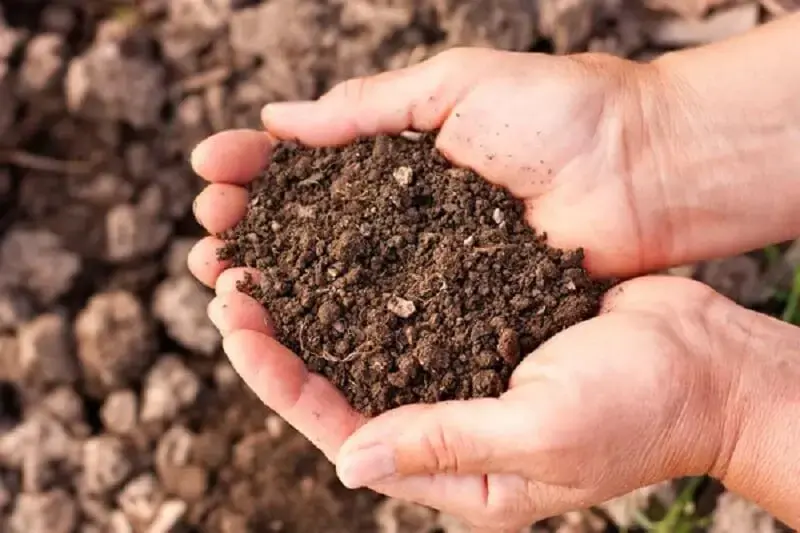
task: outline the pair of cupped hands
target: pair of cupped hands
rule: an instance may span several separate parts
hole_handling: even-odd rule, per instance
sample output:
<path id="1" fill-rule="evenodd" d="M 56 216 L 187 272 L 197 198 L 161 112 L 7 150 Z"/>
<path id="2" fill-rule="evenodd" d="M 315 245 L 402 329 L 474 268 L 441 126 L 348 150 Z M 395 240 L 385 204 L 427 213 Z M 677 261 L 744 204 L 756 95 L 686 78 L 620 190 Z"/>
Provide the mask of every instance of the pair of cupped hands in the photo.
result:
<path id="1" fill-rule="evenodd" d="M 646 485 L 683 476 L 708 474 L 736 487 L 747 487 L 749 442 L 760 430 L 750 421 L 762 406 L 755 405 L 767 367 L 781 366 L 761 339 L 782 339 L 794 334 L 791 327 L 739 307 L 700 283 L 680 278 L 645 274 L 672 265 L 743 251 L 772 236 L 724 214 L 724 200 L 697 210 L 687 198 L 696 187 L 673 172 L 670 136 L 687 130 L 679 122 L 691 119 L 690 106 L 666 68 L 596 55 L 558 57 L 458 48 L 406 69 L 344 82 L 316 101 L 269 104 L 262 113 L 266 131 L 223 131 L 202 142 L 191 155 L 193 169 L 210 183 L 195 201 L 195 216 L 212 235 L 232 227 L 244 216 L 249 196 L 244 187 L 264 169 L 279 138 L 317 146 L 340 145 L 363 135 L 438 130 L 437 147 L 455 164 L 471 168 L 524 201 L 531 226 L 547 233 L 552 246 L 586 249 L 586 266 L 594 276 L 632 278 L 606 294 L 600 315 L 560 333 L 522 361 L 510 380 L 510 389 L 499 398 L 402 407 L 370 420 L 355 412 L 328 381 L 307 371 L 300 359 L 274 339 L 266 308 L 235 289 L 247 269 L 230 267 L 215 256 L 221 240 L 209 235 L 190 253 L 189 266 L 196 277 L 217 292 L 207 312 L 224 337 L 224 349 L 238 373 L 262 401 L 319 447 L 335 465 L 346 487 L 368 487 L 387 495 L 424 504 L 461 518 L 477 531 L 508 531 L 569 510 L 588 507 Z"/>

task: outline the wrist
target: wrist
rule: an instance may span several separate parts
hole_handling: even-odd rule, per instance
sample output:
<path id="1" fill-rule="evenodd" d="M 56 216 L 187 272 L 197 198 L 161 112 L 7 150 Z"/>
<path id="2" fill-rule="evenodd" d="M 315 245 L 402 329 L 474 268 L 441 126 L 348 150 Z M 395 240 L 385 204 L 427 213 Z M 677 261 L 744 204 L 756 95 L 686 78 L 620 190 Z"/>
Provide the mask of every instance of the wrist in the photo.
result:
<path id="1" fill-rule="evenodd" d="M 738 308 L 724 322 L 728 346 L 741 365 L 731 382 L 731 388 L 724 416 L 724 433 L 719 452 L 709 474 L 723 483 L 730 490 L 748 498 L 793 527 L 800 527 L 800 487 L 796 481 L 800 476 L 800 451 L 796 448 L 800 435 L 800 333 L 795 327 L 760 314 Z"/>

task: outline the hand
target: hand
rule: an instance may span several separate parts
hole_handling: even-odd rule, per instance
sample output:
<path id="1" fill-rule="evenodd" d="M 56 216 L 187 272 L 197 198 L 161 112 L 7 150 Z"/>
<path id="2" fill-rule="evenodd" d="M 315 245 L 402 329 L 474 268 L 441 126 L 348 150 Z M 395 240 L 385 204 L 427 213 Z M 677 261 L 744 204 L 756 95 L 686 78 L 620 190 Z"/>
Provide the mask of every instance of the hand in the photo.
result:
<path id="1" fill-rule="evenodd" d="M 738 308 L 700 285 L 682 280 L 647 278 L 624 284 L 607 301 L 603 315 L 560 334 L 523 362 L 512 378 L 511 388 L 502 398 L 402 408 L 367 422 L 321 377 L 308 373 L 300 360 L 272 339 L 267 313 L 254 301 L 234 290 L 243 269 L 228 269 L 214 258 L 218 240 L 207 237 L 190 255 L 190 267 L 198 278 L 216 288 L 218 296 L 208 310 L 225 337 L 224 347 L 235 367 L 262 400 L 318 445 L 337 465 L 340 476 L 348 486 L 367 485 L 390 495 L 417 501 L 457 515 L 486 530 L 503 531 L 573 508 L 591 505 L 646 484 L 681 475 L 711 473 L 724 479 L 742 429 L 734 405 L 748 388 L 737 379 L 748 360 L 744 345 L 757 322 L 764 329 L 777 326 Z M 596 274 L 627 274 L 674 261 L 670 219 L 662 182 L 642 177 L 659 157 L 656 139 L 625 139 L 626 132 L 641 130 L 645 119 L 641 94 L 652 91 L 652 101 L 668 101 L 657 69 L 597 56 L 562 58 L 483 51 L 455 51 L 410 69 L 341 85 L 318 102 L 269 105 L 264 116 L 269 134 L 241 131 L 221 133 L 199 146 L 192 159 L 197 172 L 213 182 L 197 199 L 195 213 L 211 233 L 229 228 L 244 215 L 248 195 L 242 188 L 268 161 L 274 137 L 296 138 L 309 144 L 339 144 L 358 136 L 407 129 L 441 129 L 437 145 L 454 162 L 471 167 L 526 201 L 531 222 L 561 247 L 586 246 L 588 265 Z"/>

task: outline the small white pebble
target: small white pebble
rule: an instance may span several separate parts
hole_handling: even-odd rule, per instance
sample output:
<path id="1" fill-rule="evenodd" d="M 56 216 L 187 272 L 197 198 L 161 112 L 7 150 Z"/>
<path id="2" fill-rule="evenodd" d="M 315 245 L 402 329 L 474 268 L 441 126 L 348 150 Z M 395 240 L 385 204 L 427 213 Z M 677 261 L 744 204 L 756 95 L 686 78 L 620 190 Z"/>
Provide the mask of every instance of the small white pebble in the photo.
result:
<path id="1" fill-rule="evenodd" d="M 400 136 L 410 141 L 417 142 L 422 139 L 423 133 L 409 130 L 406 130 L 402 132 L 401 131 Z"/>
<path id="2" fill-rule="evenodd" d="M 475 239 L 474 235 L 471 235 L 463 241 L 463 243 L 464 245 L 469 247 L 473 245 L 475 241 Z"/>
<path id="3" fill-rule="evenodd" d="M 411 301 L 396 296 L 391 298 L 387 305 L 387 309 L 394 314 L 402 318 L 408 318 L 416 312 L 416 305 Z"/>
<path id="4" fill-rule="evenodd" d="M 393 177 L 398 184 L 403 187 L 408 187 L 412 183 L 413 179 L 413 171 L 410 167 L 406 166 L 402 166 L 397 168 L 393 172 Z"/>
<path id="5" fill-rule="evenodd" d="M 281 224 L 276 221 L 272 221 L 270 225 L 270 227 L 273 232 L 277 232 L 282 228 Z"/>
<path id="6" fill-rule="evenodd" d="M 496 208 L 493 213 L 492 216 L 493 220 L 499 225 L 504 223 L 503 222 L 505 221 L 505 217 L 503 212 L 498 208 Z"/>
<path id="7" fill-rule="evenodd" d="M 280 438 L 283 434 L 285 429 L 285 423 L 279 416 L 275 415 L 271 415 L 266 418 L 265 424 L 267 432 L 271 438 L 276 439 Z"/>

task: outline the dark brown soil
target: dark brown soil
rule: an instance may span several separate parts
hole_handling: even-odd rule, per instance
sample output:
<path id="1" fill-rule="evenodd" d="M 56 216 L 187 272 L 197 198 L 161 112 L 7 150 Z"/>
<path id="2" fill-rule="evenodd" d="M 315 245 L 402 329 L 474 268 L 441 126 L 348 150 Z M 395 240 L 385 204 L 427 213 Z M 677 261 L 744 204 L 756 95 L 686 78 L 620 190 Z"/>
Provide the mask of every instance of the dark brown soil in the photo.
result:
<path id="1" fill-rule="evenodd" d="M 367 138 L 344 148 L 314 149 L 286 145 L 279 149 L 264 179 L 255 184 L 246 220 L 229 233 L 220 257 L 260 270 L 260 281 L 247 283 L 242 287 L 271 310 L 282 342 L 298 352 L 311 369 L 324 375 L 340 388 L 354 407 L 369 416 L 409 403 L 498 396 L 505 390 L 512 371 L 523 357 L 554 334 L 596 314 L 603 285 L 590 279 L 582 266 L 583 252 L 554 250 L 524 222 L 524 205 L 501 188 L 490 185 L 473 172 L 452 167 L 434 148 L 431 134 L 415 142 L 402 137 Z"/>

